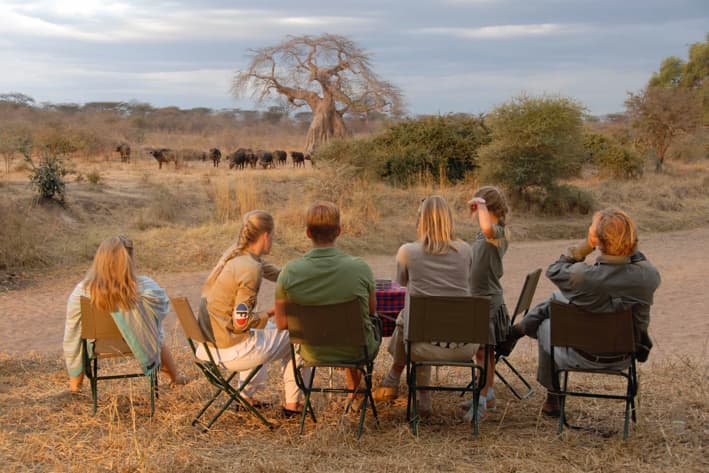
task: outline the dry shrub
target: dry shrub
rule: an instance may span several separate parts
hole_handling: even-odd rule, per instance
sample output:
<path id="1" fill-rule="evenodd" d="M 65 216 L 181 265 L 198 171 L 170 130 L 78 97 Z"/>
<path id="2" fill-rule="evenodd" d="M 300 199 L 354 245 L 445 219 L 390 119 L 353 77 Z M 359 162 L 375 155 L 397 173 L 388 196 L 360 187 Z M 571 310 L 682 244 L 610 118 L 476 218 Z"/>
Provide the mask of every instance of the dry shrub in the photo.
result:
<path id="1" fill-rule="evenodd" d="M 32 207 L 18 202 L 6 202 L 0 201 L 0 254 L 0 270 L 13 270 L 21 268 L 47 265 L 51 260 L 51 252 L 45 244 L 48 236 L 52 234 L 53 230 L 61 223 L 54 219 L 45 217 L 41 212 L 34 212 Z"/>
<path id="2" fill-rule="evenodd" d="M 277 405 L 263 413 L 277 424 L 272 432 L 247 413 L 227 410 L 207 434 L 190 425 L 192 419 L 215 390 L 195 368 L 181 333 L 172 339 L 181 343 L 172 349 L 179 366 L 194 379 L 186 386 L 170 389 L 163 377 L 154 420 L 149 418 L 148 384 L 142 379 L 99 382 L 98 413 L 92 417 L 88 385 L 81 395 L 69 395 L 64 364 L 57 357 L 0 354 L 0 423 L 0 447 L 5 471 L 105 471 L 174 472 L 251 471 L 261 472 L 432 471 L 549 472 L 553 471 L 628 472 L 705 471 L 706 417 L 709 410 L 706 364 L 696 360 L 671 360 L 661 365 L 641 366 L 637 426 L 631 426 L 629 440 L 622 441 L 623 402 L 570 399 L 567 406 L 571 422 L 612 430 L 610 437 L 588 431 L 566 430 L 561 438 L 556 436 L 557 421 L 545 418 L 540 411 L 544 396 L 539 390 L 527 401 L 518 401 L 498 383 L 498 405 L 480 425 L 480 436 L 474 439 L 470 424 L 461 422 L 460 397 L 454 393 L 434 393 L 434 415 L 423 422 L 417 439 L 405 422 L 406 396 L 391 403 L 378 403 L 379 423 L 377 427 L 369 410 L 362 439 L 356 440 L 357 413 L 345 414 L 342 396 L 313 395 L 318 423 L 307 420 L 304 435 L 298 435 L 299 420 L 279 417 L 282 388 L 279 368 L 268 369 L 269 387 L 260 393 L 261 399 L 273 401 Z M 383 349 L 375 364 L 375 386 L 382 377 L 392 358 Z M 533 376 L 535 361 L 513 354 L 513 362 L 527 376 Z M 465 374 L 441 368 L 438 377 L 463 381 Z M 106 365 L 106 370 L 119 369 L 132 361 Z M 206 413 L 211 416 L 221 404 L 221 400 Z M 604 380 L 594 387 L 613 387 Z M 335 382 L 342 381 L 342 373 L 336 372 Z"/>
<path id="3" fill-rule="evenodd" d="M 143 230 L 168 225 L 175 222 L 178 216 L 180 216 L 185 202 L 179 194 L 172 192 L 166 185 L 157 185 L 151 192 L 148 201 L 148 205 L 138 212 L 134 218 L 133 225 L 136 229 Z"/>

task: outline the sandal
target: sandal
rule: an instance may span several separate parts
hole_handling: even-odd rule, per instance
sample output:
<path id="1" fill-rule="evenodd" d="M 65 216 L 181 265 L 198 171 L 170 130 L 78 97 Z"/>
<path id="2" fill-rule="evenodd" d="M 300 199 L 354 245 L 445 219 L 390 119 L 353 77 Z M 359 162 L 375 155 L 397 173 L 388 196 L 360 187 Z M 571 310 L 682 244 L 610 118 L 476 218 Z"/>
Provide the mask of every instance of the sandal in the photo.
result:
<path id="1" fill-rule="evenodd" d="M 301 417 L 304 411 L 300 410 L 294 410 L 286 408 L 287 407 L 282 407 L 282 415 L 286 418 Z"/>

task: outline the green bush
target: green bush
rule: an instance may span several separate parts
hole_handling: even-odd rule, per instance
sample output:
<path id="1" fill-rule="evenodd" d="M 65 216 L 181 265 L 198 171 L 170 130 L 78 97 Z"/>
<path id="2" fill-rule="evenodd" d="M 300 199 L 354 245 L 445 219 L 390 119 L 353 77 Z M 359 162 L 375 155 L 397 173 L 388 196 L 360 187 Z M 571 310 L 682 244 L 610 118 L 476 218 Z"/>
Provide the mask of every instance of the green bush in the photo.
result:
<path id="1" fill-rule="evenodd" d="M 481 118 L 460 114 L 444 116 L 430 116 L 403 121 L 390 127 L 379 135 L 371 139 L 343 141 L 334 141 L 319 149 L 316 157 L 318 161 L 343 163 L 353 166 L 361 171 L 363 177 L 381 179 L 394 185 L 405 186 L 418 182 L 433 179 L 439 181 L 457 182 L 465 178 L 466 174 L 477 167 L 477 151 L 480 146 L 489 141 L 489 131 Z"/>
<path id="2" fill-rule="evenodd" d="M 643 158 L 628 150 L 619 146 L 611 145 L 594 158 L 594 162 L 601 174 L 616 178 L 625 179 L 636 179 L 642 176 L 644 169 L 644 162 Z"/>
<path id="3" fill-rule="evenodd" d="M 591 194 L 574 186 L 568 185 L 560 185 L 553 188 L 549 191 L 542 202 L 541 209 L 542 213 L 546 215 L 559 216 L 571 213 L 575 213 L 587 215 L 594 209 L 595 203 Z"/>
<path id="4" fill-rule="evenodd" d="M 583 107 L 572 99 L 554 96 L 533 97 L 521 96 L 494 109 L 486 118 L 492 132 L 492 141 L 480 149 L 479 157 L 483 180 L 499 183 L 510 191 L 510 195 L 522 196 L 527 188 L 540 187 L 550 192 L 554 190 L 559 179 L 579 174 L 583 158 L 582 117 Z"/>
<path id="5" fill-rule="evenodd" d="M 36 191 L 40 199 L 51 199 L 56 197 L 60 202 L 64 201 L 65 184 L 63 177 L 68 173 L 62 160 L 55 156 L 47 157 L 42 159 L 37 167 L 29 156 L 25 156 L 25 161 L 31 165 L 32 171 L 29 177 L 30 184 Z"/>

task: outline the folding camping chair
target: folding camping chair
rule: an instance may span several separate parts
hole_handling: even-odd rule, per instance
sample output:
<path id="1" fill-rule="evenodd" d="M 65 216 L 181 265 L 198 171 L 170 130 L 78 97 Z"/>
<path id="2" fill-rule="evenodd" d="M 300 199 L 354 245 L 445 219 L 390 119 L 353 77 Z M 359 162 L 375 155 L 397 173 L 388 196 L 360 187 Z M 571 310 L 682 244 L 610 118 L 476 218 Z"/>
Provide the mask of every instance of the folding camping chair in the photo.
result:
<path id="1" fill-rule="evenodd" d="M 597 314 L 584 311 L 571 304 L 567 304 L 557 301 L 551 301 L 550 335 L 551 339 L 551 358 L 554 371 L 553 381 L 555 390 L 560 394 L 560 410 L 559 433 L 561 433 L 565 424 L 572 428 L 584 428 L 567 423 L 565 410 L 566 396 L 573 396 L 625 400 L 624 440 L 628 438 L 629 418 L 636 422 L 635 399 L 638 384 L 637 377 L 633 318 L 631 309 L 613 313 Z M 613 394 L 593 392 L 586 390 L 569 390 L 568 385 L 569 376 L 571 372 L 589 373 L 595 375 L 621 376 L 627 380 L 625 394 Z M 606 362 L 628 360 L 627 368 L 617 369 L 563 368 L 557 369 L 554 359 L 554 347 L 565 347 L 573 349 L 584 357 Z M 563 373 L 563 385 L 559 380 Z"/>
<path id="2" fill-rule="evenodd" d="M 183 297 L 171 298 L 171 304 L 177 315 L 193 353 L 195 363 L 212 385 L 217 388 L 216 392 L 207 402 L 192 421 L 193 426 L 199 422 L 201 417 L 223 392 L 228 398 L 216 415 L 205 425 L 201 423 L 204 432 L 208 431 L 214 423 L 233 402 L 254 415 L 269 428 L 273 428 L 272 424 L 250 403 L 240 394 L 243 390 L 264 365 L 259 365 L 250 372 L 239 388 L 230 384 L 231 380 L 235 377 L 238 372 L 232 372 L 226 379 L 223 375 L 218 363 L 214 359 L 210 349 L 211 343 L 207 339 L 197 321 L 187 299 Z M 197 344 L 202 344 L 208 356 L 209 360 L 202 360 L 196 357 Z"/>
<path id="3" fill-rule="evenodd" d="M 98 376 L 99 359 L 126 357 L 132 357 L 133 353 L 123 338 L 111 315 L 108 311 L 96 308 L 87 297 L 82 296 L 80 300 L 81 314 L 81 337 L 83 361 L 85 373 L 90 382 L 93 405 L 93 412 L 95 416 L 97 409 L 97 387 L 99 380 L 131 378 L 144 376 L 149 380 L 150 394 L 151 416 L 155 413 L 155 400 L 158 396 L 158 383 L 157 374 L 159 370 L 159 366 L 149 375 L 145 375 L 144 372 L 115 375 L 108 375 Z"/>
<path id="4" fill-rule="evenodd" d="M 542 270 L 539 268 L 527 274 L 515 308 L 511 318 L 510 327 L 513 326 L 518 315 L 522 314 L 522 318 L 526 314 L 530 307 L 540 276 Z M 500 380 L 507 386 L 514 396 L 521 400 L 526 399 L 532 395 L 534 391 L 531 385 L 515 367 L 511 363 L 505 355 L 496 351 L 495 355 L 496 363 L 503 362 L 520 381 L 524 384 L 526 391 L 524 394 L 520 394 L 504 376 L 496 368 L 495 373 Z"/>
<path id="5" fill-rule="evenodd" d="M 474 435 L 478 436 L 478 411 L 479 393 L 485 383 L 488 358 L 490 300 L 482 297 L 415 296 L 411 296 L 410 301 L 408 329 L 406 336 L 406 375 L 409 394 L 407 404 L 407 421 L 411 422 L 413 433 L 417 435 L 418 419 L 416 408 L 416 393 L 421 390 L 454 391 L 471 392 L 473 396 L 473 427 Z M 455 343 L 473 343 L 485 346 L 484 366 L 478 365 L 474 359 L 448 361 L 412 360 L 412 344 L 433 341 Z M 421 386 L 416 383 L 416 368 L 424 366 L 447 366 L 471 368 L 471 382 L 465 386 Z"/>
<path id="6" fill-rule="evenodd" d="M 372 394 L 372 377 L 374 361 L 367 350 L 361 306 L 359 300 L 355 299 L 344 303 L 315 306 L 311 306 L 288 303 L 286 308 L 293 366 L 297 385 L 305 394 L 304 405 L 299 432 L 303 433 L 306 416 L 310 414 L 311 420 L 317 422 L 311 401 L 311 393 L 334 393 L 351 394 L 352 398 L 346 407 L 348 411 L 357 394 L 363 394 L 363 399 L 360 408 L 360 418 L 357 437 L 361 437 L 368 403 L 371 403 L 372 413 L 378 425 L 377 413 Z M 297 344 L 313 346 L 359 347 L 362 351 L 361 356 L 353 360 L 334 362 L 309 362 L 296 360 L 296 348 Z M 346 368 L 355 369 L 361 372 L 365 384 L 364 388 L 350 389 L 346 387 L 322 386 L 314 386 L 316 368 Z M 309 382 L 305 382 L 304 370 L 312 369 Z"/>

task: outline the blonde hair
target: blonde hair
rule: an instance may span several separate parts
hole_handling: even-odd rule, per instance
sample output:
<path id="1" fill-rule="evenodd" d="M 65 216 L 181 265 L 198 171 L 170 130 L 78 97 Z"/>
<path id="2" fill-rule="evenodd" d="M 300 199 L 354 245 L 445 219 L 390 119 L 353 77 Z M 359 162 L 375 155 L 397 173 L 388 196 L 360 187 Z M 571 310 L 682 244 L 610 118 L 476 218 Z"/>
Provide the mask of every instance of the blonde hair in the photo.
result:
<path id="1" fill-rule="evenodd" d="M 449 248 L 456 249 L 451 243 L 454 239 L 454 231 L 452 213 L 446 201 L 442 196 L 437 195 L 433 195 L 424 199 L 419 208 L 419 213 L 417 229 L 417 237 L 419 242 L 421 242 L 425 252 L 431 254 L 444 254 L 448 252 Z"/>
<path id="2" fill-rule="evenodd" d="M 274 228 L 274 221 L 272 216 L 268 213 L 262 210 L 254 210 L 243 214 L 242 224 L 237 241 L 224 252 L 208 277 L 203 289 L 203 293 L 208 291 L 221 273 L 224 267 L 231 259 L 244 254 L 246 249 L 250 244 L 255 242 L 262 234 L 272 232 Z"/>
<path id="3" fill-rule="evenodd" d="M 509 211 L 509 207 L 505 195 L 499 188 L 492 186 L 485 186 L 478 188 L 474 194 L 474 197 L 482 197 L 486 202 L 486 206 L 489 212 L 493 213 L 498 219 L 498 223 L 502 226 L 506 226 L 506 218 Z"/>
<path id="4" fill-rule="evenodd" d="M 617 208 L 607 208 L 594 213 L 592 227 L 594 227 L 596 236 L 600 244 L 599 249 L 605 254 L 613 256 L 629 256 L 633 254 L 637 247 L 638 240 L 635 225 L 631 217 L 625 212 Z"/>
<path id="5" fill-rule="evenodd" d="M 336 204 L 326 201 L 318 201 L 311 205 L 306 212 L 306 222 L 307 228 L 313 241 L 320 244 L 334 242 L 338 235 L 340 228 L 340 211 Z"/>
<path id="6" fill-rule="evenodd" d="M 85 287 L 93 304 L 100 309 L 112 311 L 117 309 L 128 310 L 134 307 L 138 299 L 135 269 L 132 254 L 132 242 L 124 236 L 107 238 L 99 245 L 90 268 L 85 279 Z"/>

